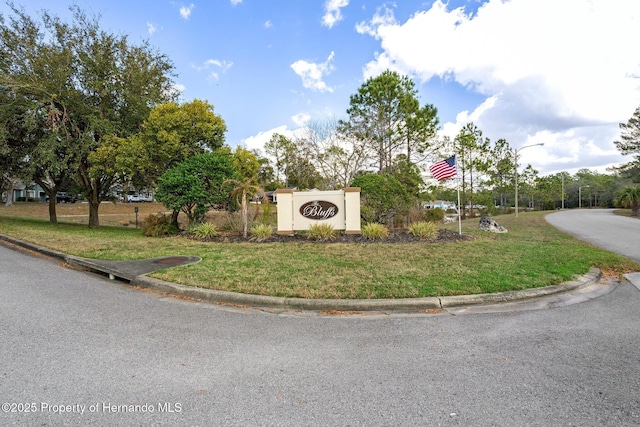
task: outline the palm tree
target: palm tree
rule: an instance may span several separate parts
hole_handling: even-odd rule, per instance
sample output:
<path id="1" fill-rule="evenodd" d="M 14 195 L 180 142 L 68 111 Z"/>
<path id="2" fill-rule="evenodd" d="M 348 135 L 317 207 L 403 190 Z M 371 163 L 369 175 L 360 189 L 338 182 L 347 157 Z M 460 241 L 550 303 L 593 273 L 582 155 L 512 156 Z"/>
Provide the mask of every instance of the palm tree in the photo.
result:
<path id="1" fill-rule="evenodd" d="M 617 200 L 618 204 L 624 207 L 631 208 L 631 216 L 637 217 L 639 215 L 640 205 L 640 186 L 633 187 L 627 186 L 622 189 L 618 195 L 618 199 Z"/>
<path id="2" fill-rule="evenodd" d="M 253 178 L 250 178 L 243 182 L 235 179 L 230 179 L 223 182 L 222 187 L 233 185 L 232 196 L 239 197 L 241 204 L 241 213 L 243 224 L 243 237 L 246 238 L 248 230 L 248 204 L 247 195 L 250 193 L 263 195 L 262 199 L 265 200 L 264 191 L 258 186 Z"/>

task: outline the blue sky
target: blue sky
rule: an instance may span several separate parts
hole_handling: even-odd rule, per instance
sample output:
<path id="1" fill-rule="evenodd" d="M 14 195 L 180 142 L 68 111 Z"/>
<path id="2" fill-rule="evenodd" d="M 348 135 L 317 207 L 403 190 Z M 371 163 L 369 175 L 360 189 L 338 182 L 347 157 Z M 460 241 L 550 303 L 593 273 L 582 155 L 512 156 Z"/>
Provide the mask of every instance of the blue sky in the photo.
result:
<path id="1" fill-rule="evenodd" d="M 620 155 L 612 143 L 619 136 L 618 123 L 627 121 L 640 103 L 640 56 L 636 44 L 640 37 L 640 2 L 627 0 L 403 0 L 388 3 L 380 0 L 128 0 L 79 0 L 75 2 L 85 11 L 101 15 L 101 25 L 110 31 L 126 34 L 135 42 L 146 41 L 173 61 L 183 101 L 208 100 L 227 123 L 226 143 L 260 149 L 274 132 L 291 134 L 308 122 L 345 118 L 350 97 L 366 79 L 388 68 L 412 77 L 417 86 L 422 104 L 434 104 L 439 112 L 442 134 L 454 136 L 462 125 L 472 120 L 492 141 L 503 137 L 515 148 L 544 142 L 543 147 L 533 147 L 519 153 L 523 164 L 531 163 L 543 175 L 565 170 L 574 173 L 582 167 L 605 173 L 606 167 L 631 160 Z M 14 0 L 32 15 L 44 9 L 66 18 L 70 1 L 45 0 Z M 0 12 L 7 13 L 3 2 Z"/>

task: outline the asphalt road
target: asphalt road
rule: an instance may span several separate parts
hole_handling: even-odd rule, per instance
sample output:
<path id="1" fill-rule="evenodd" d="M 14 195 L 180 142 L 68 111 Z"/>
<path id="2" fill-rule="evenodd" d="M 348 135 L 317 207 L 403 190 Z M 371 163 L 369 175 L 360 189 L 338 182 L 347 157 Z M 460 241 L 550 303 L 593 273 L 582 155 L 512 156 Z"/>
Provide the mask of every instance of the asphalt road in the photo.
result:
<path id="1" fill-rule="evenodd" d="M 624 281 L 611 292 L 587 302 L 549 309 L 466 315 L 316 316 L 296 313 L 280 314 L 181 300 L 135 289 L 102 277 L 68 269 L 53 262 L 0 246 L 0 425 L 141 425 L 204 426 L 217 425 L 354 426 L 640 426 L 640 291 Z"/>
<path id="2" fill-rule="evenodd" d="M 571 210 L 554 213 L 546 216 L 547 221 L 555 227 L 577 237 L 582 240 L 590 242 L 609 251 L 623 255 L 640 263 L 640 220 L 614 214 L 612 209 L 590 209 L 588 210 Z"/>

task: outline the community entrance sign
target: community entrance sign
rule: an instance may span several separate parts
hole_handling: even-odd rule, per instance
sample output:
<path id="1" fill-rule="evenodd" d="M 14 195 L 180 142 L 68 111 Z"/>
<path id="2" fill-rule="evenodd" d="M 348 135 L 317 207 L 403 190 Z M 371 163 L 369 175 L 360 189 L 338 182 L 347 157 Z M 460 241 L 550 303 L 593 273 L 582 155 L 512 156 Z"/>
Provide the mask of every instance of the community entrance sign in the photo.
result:
<path id="1" fill-rule="evenodd" d="M 340 210 L 337 205 L 333 203 L 328 201 L 314 200 L 306 203 L 301 206 L 299 210 L 300 214 L 305 218 L 312 220 L 326 220 L 331 218 L 337 215 Z"/>
<path id="2" fill-rule="evenodd" d="M 335 230 L 343 230 L 348 234 L 360 234 L 360 188 L 347 188 L 343 190 L 329 191 L 295 191 L 287 189 L 279 189 L 275 191 L 276 196 L 278 219 L 278 234 L 294 234 L 295 231 L 308 230 L 312 224 L 325 223 L 332 225 Z"/>

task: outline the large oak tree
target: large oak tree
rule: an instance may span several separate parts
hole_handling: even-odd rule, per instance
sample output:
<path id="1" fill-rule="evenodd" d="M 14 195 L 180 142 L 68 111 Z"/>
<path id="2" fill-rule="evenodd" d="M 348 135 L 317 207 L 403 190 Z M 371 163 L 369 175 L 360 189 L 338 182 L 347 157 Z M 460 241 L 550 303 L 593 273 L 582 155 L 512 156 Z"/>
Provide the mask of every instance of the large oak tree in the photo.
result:
<path id="1" fill-rule="evenodd" d="M 0 51 L 2 55 L 0 79 L 0 88 L 11 92 L 13 96 L 27 98 L 35 104 L 30 113 L 43 118 L 46 135 L 41 138 L 29 158 L 31 162 L 38 162 L 34 168 L 44 175 L 43 184 L 49 183 L 52 169 L 57 174 L 66 174 L 73 179 L 89 203 L 89 227 L 99 227 L 98 207 L 103 200 L 107 199 L 113 186 L 121 177 L 113 166 L 93 164 L 96 158 L 104 161 L 104 156 L 94 154 L 103 146 L 136 133 L 155 105 L 174 100 L 176 95 L 172 81 L 173 66 L 166 56 L 155 51 L 145 42 L 137 44 L 131 42 L 127 36 L 113 34 L 101 29 L 98 17 L 90 17 L 77 6 L 71 6 L 72 16 L 71 22 L 66 22 L 44 11 L 37 20 L 10 4 L 13 15 L 7 18 L 0 16 Z"/>
<path id="2" fill-rule="evenodd" d="M 220 148 L 224 145 L 226 125 L 223 119 L 215 113 L 214 106 L 207 102 L 196 99 L 190 102 L 181 104 L 172 102 L 159 105 L 151 110 L 149 116 L 142 125 L 141 132 L 133 137 L 133 145 L 132 150 L 136 150 L 140 159 L 133 178 L 137 186 L 155 187 L 160 176 L 170 168 L 190 157 Z"/>

